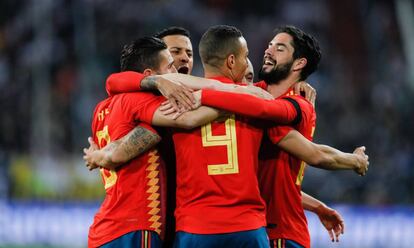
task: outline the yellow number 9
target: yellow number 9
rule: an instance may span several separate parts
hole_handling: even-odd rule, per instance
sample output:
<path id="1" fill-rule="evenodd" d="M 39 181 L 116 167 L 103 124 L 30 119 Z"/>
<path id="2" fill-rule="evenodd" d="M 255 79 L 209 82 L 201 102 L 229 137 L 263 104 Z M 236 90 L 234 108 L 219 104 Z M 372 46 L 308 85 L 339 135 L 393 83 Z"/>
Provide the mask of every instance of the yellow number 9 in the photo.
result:
<path id="1" fill-rule="evenodd" d="M 225 135 L 213 135 L 211 123 L 205 125 L 201 127 L 202 143 L 204 147 L 219 146 L 226 146 L 227 150 L 227 163 L 220 164 L 216 164 L 208 165 L 208 175 L 214 175 L 235 174 L 239 173 L 238 156 L 237 151 L 237 147 L 236 126 L 235 115 L 231 115 L 225 122 Z"/>

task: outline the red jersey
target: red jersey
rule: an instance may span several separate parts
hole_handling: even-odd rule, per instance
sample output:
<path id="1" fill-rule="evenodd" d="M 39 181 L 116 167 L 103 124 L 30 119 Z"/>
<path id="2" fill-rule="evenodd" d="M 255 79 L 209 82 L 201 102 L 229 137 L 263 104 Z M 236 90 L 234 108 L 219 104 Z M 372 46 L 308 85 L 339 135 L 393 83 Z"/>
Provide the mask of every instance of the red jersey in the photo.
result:
<path id="1" fill-rule="evenodd" d="M 270 120 L 279 124 L 286 123 L 291 123 L 295 127 L 285 126 L 277 126 L 273 127 L 268 130 L 268 137 L 265 137 L 261 148 L 259 174 L 259 182 L 262 195 L 265 200 L 267 207 L 268 234 L 270 239 L 284 238 L 293 240 L 309 248 L 310 240 L 306 220 L 302 206 L 300 186 L 304 175 L 305 163 L 288 154 L 277 147 L 277 143 L 291 130 L 295 128 L 310 140 L 312 140 L 316 119 L 316 115 L 313 106 L 306 100 L 300 96 L 294 95 L 292 90 L 277 99 L 271 100 L 265 100 L 249 95 L 236 94 L 227 92 L 217 92 L 210 90 L 203 90 L 201 100 L 202 104 L 227 110 L 238 114 Z M 262 82 L 256 85 L 265 89 L 266 85 Z"/>
<path id="2" fill-rule="evenodd" d="M 164 220 L 165 165 L 156 149 L 152 149 L 114 170 L 100 169 L 106 193 L 105 198 L 99 210 L 89 231 L 88 242 L 88 247 L 98 247 L 129 232 L 139 230 L 152 230 L 163 236 Z M 107 144 L 124 136 L 138 124 L 155 132 L 150 126 L 142 122 L 151 123 L 154 112 L 165 99 L 149 93 L 129 93 L 112 96 L 102 101 L 96 106 L 93 117 L 92 126 L 94 141 L 102 148 Z"/>
<path id="3" fill-rule="evenodd" d="M 307 226 L 307 222 L 302 205 L 301 192 L 301 186 L 306 165 L 304 162 L 277 147 L 277 143 L 293 129 L 297 130 L 308 139 L 312 141 L 316 120 L 316 114 L 312 104 L 300 96 L 293 95 L 293 90 L 284 95 L 297 101 L 301 111 L 301 116 L 300 120 L 296 125 L 288 126 L 277 126 L 273 127 L 268 130 L 268 137 L 264 139 L 260 153 L 259 180 L 262 196 L 266 203 L 267 207 L 267 220 L 268 226 L 267 231 L 270 239 L 277 239 L 282 238 L 292 240 L 306 247 L 310 247 L 310 237 Z"/>
<path id="4" fill-rule="evenodd" d="M 262 129 L 246 119 L 235 115 L 231 116 L 222 121 L 215 121 L 190 131 L 176 130 L 173 135 L 176 153 L 177 175 L 177 203 L 175 215 L 176 219 L 176 231 L 182 231 L 200 234 L 227 233 L 255 229 L 265 226 L 265 206 L 260 194 L 257 179 L 258 153 L 262 136 Z M 225 83 L 235 83 L 229 79 L 221 77 L 215 79 Z"/>

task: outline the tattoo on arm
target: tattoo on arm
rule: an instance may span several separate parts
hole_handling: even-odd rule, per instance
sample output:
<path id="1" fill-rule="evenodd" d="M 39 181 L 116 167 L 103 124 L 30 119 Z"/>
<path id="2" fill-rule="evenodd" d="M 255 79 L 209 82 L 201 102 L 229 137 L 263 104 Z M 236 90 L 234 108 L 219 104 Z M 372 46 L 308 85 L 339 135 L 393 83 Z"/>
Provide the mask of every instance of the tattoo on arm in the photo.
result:
<path id="1" fill-rule="evenodd" d="M 111 142 L 105 146 L 105 147 L 101 149 L 106 153 L 112 153 L 120 144 L 121 146 L 121 140 L 123 139 L 118 139 L 120 140 L 117 140 L 113 142 Z"/>
<path id="2" fill-rule="evenodd" d="M 117 149 L 122 156 L 123 160 L 129 161 L 131 159 L 140 155 L 144 152 L 151 148 L 155 145 L 161 140 L 160 136 L 152 132 L 147 129 L 140 126 L 136 126 L 131 132 L 129 132 L 126 136 L 121 139 L 119 146 Z M 115 156 L 114 156 L 116 152 L 113 152 L 113 160 Z"/>
<path id="3" fill-rule="evenodd" d="M 147 76 L 149 77 L 145 77 L 141 82 L 141 84 L 140 86 L 142 90 L 157 90 L 156 80 L 154 76 Z"/>

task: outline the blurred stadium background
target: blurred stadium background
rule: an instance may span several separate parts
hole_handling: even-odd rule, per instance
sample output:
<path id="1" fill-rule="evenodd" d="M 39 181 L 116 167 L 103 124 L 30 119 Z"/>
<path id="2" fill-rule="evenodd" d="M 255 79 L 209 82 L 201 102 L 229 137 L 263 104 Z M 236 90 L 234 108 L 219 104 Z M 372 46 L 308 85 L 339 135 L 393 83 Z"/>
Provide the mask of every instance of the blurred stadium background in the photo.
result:
<path id="1" fill-rule="evenodd" d="M 260 1 L 240 0 L 135 0 L 112 1 L 108 0 L 2 0 L 0 4 L 0 104 L 1 108 L 0 131 L 0 247 L 85 247 L 88 228 L 103 196 L 103 190 L 98 173 L 87 171 L 82 160 L 82 148 L 87 145 L 87 138 L 90 134 L 90 118 L 95 104 L 105 97 L 104 83 L 107 75 L 118 70 L 119 54 L 123 44 L 139 36 L 152 34 L 157 30 L 173 25 L 183 26 L 191 31 L 195 55 L 193 75 L 203 75 L 197 49 L 199 38 L 208 27 L 215 24 L 235 25 L 243 31 L 250 49 L 250 56 L 257 74 L 265 48 L 272 37 L 272 30 L 280 24 L 293 24 L 313 34 L 321 43 L 323 58 L 320 68 L 309 80 L 318 92 L 317 104 L 318 120 L 315 140 L 351 152 L 356 146 L 365 145 L 370 158 L 370 169 L 367 176 L 359 177 L 351 172 L 330 172 L 308 168 L 303 190 L 339 209 L 345 218 L 346 232 L 339 243 L 331 244 L 327 234 L 311 213 L 309 219 L 313 247 L 411 247 L 414 242 L 414 10 L 414 0 L 354 0 L 340 1 L 318 0 L 264 0 Z"/>

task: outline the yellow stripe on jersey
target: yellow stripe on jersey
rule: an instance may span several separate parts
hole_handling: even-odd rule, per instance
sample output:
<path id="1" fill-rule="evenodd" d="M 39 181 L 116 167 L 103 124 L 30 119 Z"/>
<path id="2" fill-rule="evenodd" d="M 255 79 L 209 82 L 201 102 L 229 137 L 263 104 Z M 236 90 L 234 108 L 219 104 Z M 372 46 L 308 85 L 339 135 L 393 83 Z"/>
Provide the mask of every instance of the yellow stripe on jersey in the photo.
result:
<path id="1" fill-rule="evenodd" d="M 149 194 L 147 200 L 149 200 L 149 204 L 147 206 L 151 209 L 147 212 L 151 216 L 148 221 L 152 223 L 150 227 L 155 229 L 153 230 L 159 234 L 161 233 L 161 228 L 162 223 L 160 221 L 161 217 L 159 214 L 161 210 L 160 207 L 160 194 L 159 190 L 160 186 L 158 185 L 159 181 L 159 165 L 158 161 L 159 157 L 158 152 L 155 148 L 154 150 L 150 151 L 148 155 L 149 157 L 148 161 L 148 165 L 145 171 L 148 171 L 147 178 L 149 179 L 147 185 L 148 188 L 146 192 Z"/>
<path id="2" fill-rule="evenodd" d="M 278 239 L 277 242 L 277 248 L 283 248 L 282 245 L 282 239 Z"/>

